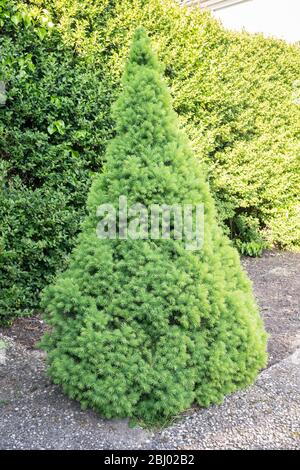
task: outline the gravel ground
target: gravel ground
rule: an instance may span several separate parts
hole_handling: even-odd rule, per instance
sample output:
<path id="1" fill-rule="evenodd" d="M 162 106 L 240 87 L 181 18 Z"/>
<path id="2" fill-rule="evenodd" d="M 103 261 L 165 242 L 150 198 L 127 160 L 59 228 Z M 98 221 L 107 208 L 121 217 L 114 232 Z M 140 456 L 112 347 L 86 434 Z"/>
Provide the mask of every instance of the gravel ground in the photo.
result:
<path id="1" fill-rule="evenodd" d="M 64 396 L 56 386 L 50 383 L 44 372 L 44 354 L 39 351 L 29 351 L 21 345 L 17 345 L 12 339 L 0 335 L 0 348 L 2 339 L 6 344 L 5 358 L 2 351 L 2 364 L 0 368 L 0 449 L 116 449 L 137 448 L 147 440 L 148 434 L 140 428 L 130 429 L 126 420 L 103 420 L 95 413 L 91 411 L 81 411 L 78 404 Z"/>
<path id="2" fill-rule="evenodd" d="M 272 251 L 268 251 L 260 258 L 243 258 L 243 264 L 253 282 L 255 295 L 257 299 L 265 324 L 267 330 L 270 335 L 268 343 L 269 365 L 275 364 L 294 352 L 297 347 L 300 347 L 300 253 L 295 253 Z"/>
<path id="3" fill-rule="evenodd" d="M 28 320 L 28 331 L 24 332 L 25 319 L 22 328 L 18 325 L 0 332 L 0 449 L 149 449 L 300 449 L 300 357 L 299 274 L 300 254 L 268 252 L 261 259 L 244 259 L 243 263 L 254 282 L 254 288 L 270 337 L 269 343 L 270 367 L 262 372 L 252 387 L 227 397 L 222 405 L 203 409 L 191 409 L 175 423 L 163 431 L 152 432 L 137 428 L 129 428 L 127 420 L 104 420 L 92 411 L 81 411 L 79 405 L 65 397 L 56 386 L 50 383 L 45 374 L 44 353 L 33 349 L 34 338 L 38 339 L 43 329 L 40 318 Z"/>
<path id="4" fill-rule="evenodd" d="M 6 352 L 4 357 L 2 344 L 2 361 L 0 381 L 0 449 L 151 449 L 300 449 L 300 349 L 287 358 L 262 372 L 254 386 L 227 397 L 222 405 L 208 408 L 191 410 L 175 424 L 161 432 L 149 432 L 139 428 L 130 428 L 126 420 L 104 420 L 91 411 L 85 412 L 81 411 L 78 404 L 68 399 L 45 377 L 43 356 L 39 352 L 29 351 L 9 338 L 2 336 L 0 340 L 6 342 Z"/>
<path id="5" fill-rule="evenodd" d="M 222 405 L 196 411 L 173 426 L 154 436 L 151 446 L 155 449 L 295 449 L 300 450 L 300 349 L 289 357 L 261 373 L 255 385 L 243 391 L 233 394 L 225 399 Z"/>

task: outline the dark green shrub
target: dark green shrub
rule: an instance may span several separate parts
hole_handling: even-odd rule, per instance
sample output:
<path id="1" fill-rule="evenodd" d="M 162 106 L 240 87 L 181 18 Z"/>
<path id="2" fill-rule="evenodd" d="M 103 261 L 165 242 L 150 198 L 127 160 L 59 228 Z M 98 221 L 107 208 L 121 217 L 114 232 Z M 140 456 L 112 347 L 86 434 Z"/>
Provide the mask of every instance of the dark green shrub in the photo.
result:
<path id="1" fill-rule="evenodd" d="M 84 210 L 85 197 L 90 183 L 91 172 L 100 167 L 105 142 L 111 131 L 110 124 L 103 119 L 102 109 L 109 97 L 100 78 L 100 72 L 95 76 L 93 67 L 75 53 L 72 47 L 65 45 L 57 29 L 53 28 L 49 16 L 37 9 L 28 9 L 25 5 L 2 1 L 0 49 L 0 81 L 5 88 L 0 113 L 0 156 L 1 160 L 0 225 L 1 252 L 0 257 L 0 323 L 8 322 L 17 314 L 31 312 L 38 304 L 40 291 L 49 281 L 57 270 L 64 267 L 66 257 L 73 245 Z"/>
<path id="2" fill-rule="evenodd" d="M 146 35 L 140 28 L 136 33 L 123 80 L 123 91 L 114 107 L 117 134 L 107 148 L 105 170 L 94 181 L 88 197 L 88 216 L 67 269 L 45 292 L 43 302 L 51 332 L 44 337 L 43 346 L 48 353 L 49 373 L 55 383 L 60 384 L 67 395 L 79 401 L 83 407 L 92 407 L 106 417 L 135 417 L 150 423 L 163 421 L 179 413 L 195 402 L 203 406 L 222 401 L 224 395 L 251 383 L 266 360 L 266 336 L 251 290 L 251 285 L 240 265 L 238 254 L 217 225 L 214 206 L 203 172 L 177 122 L 168 91 L 161 77 L 161 68 L 152 52 Z M 127 197 L 129 207 L 138 202 L 148 208 L 152 204 L 204 205 L 204 243 L 201 251 L 186 250 L 186 233 L 182 241 L 172 236 L 168 239 L 122 239 L 98 238 L 96 231 L 98 220 L 97 209 L 101 204 L 110 203 L 117 209 L 120 195 Z"/>

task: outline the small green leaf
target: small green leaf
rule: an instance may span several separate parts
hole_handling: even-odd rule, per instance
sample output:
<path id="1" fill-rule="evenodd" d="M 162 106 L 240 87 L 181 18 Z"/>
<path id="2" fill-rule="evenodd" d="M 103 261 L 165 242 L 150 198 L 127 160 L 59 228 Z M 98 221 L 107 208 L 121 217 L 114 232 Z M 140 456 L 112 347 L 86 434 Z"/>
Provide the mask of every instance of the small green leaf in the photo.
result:
<path id="1" fill-rule="evenodd" d="M 31 24 L 32 23 L 31 18 L 29 14 L 25 12 L 23 12 L 22 15 L 23 21 L 26 28 L 30 26 Z"/>
<path id="2" fill-rule="evenodd" d="M 72 157 L 77 158 L 79 157 L 79 152 L 75 150 L 71 149 L 71 153 Z"/>
<path id="3" fill-rule="evenodd" d="M 55 121 L 54 123 L 59 134 L 63 135 L 65 132 L 65 124 L 63 120 L 57 120 L 59 121 Z"/>
<path id="4" fill-rule="evenodd" d="M 56 129 L 53 123 L 51 124 L 47 127 L 48 134 L 49 133 L 51 135 L 55 133 L 56 131 Z"/>
<path id="5" fill-rule="evenodd" d="M 39 28 L 37 28 L 36 31 L 38 35 L 38 37 L 42 40 L 43 40 L 47 33 L 46 29 L 41 27 Z"/>
<path id="6" fill-rule="evenodd" d="M 17 12 L 19 13 L 17 13 L 11 17 L 11 19 L 12 23 L 16 26 L 22 21 L 22 17 L 21 13 Z"/>
<path id="7" fill-rule="evenodd" d="M 60 135 L 64 135 L 65 133 L 65 124 L 63 120 L 57 120 L 55 121 L 49 125 L 47 129 L 50 135 L 56 133 L 54 132 L 58 132 Z"/>

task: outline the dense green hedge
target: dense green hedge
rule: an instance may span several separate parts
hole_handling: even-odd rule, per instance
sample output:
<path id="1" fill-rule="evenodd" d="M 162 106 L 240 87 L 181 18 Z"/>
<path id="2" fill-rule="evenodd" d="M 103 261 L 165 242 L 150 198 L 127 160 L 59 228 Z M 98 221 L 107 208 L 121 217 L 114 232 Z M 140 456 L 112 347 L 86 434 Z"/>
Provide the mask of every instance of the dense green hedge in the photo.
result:
<path id="1" fill-rule="evenodd" d="M 224 31 L 210 15 L 193 9 L 180 8 L 176 1 L 166 0 L 32 0 L 24 1 L 0 0 L 0 78 L 6 85 L 6 103 L 0 106 L 0 156 L 1 160 L 0 231 L 0 289 L 0 318 L 9 318 L 19 312 L 30 311 L 38 305 L 38 293 L 58 269 L 63 267 L 84 213 L 83 205 L 92 172 L 100 168 L 107 140 L 114 133 L 109 114 L 110 105 L 119 92 L 121 71 L 134 28 L 142 23 L 147 29 L 160 58 L 166 65 L 165 75 L 172 93 L 175 108 L 193 143 L 196 155 L 207 163 L 210 184 L 219 208 L 219 216 L 243 253 L 258 254 L 264 245 L 262 238 L 281 247 L 296 248 L 300 246 L 299 207 L 296 201 L 299 182 L 299 103 L 295 97 L 298 91 L 295 84 L 300 75 L 300 49 L 283 42 L 245 34 L 235 34 Z"/>
<path id="2" fill-rule="evenodd" d="M 6 85 L 0 108 L 0 154 L 1 158 L 0 231 L 0 323 L 19 313 L 29 312 L 38 305 L 39 292 L 59 268 L 64 267 L 67 254 L 72 246 L 80 224 L 91 174 L 95 168 L 99 168 L 109 130 L 102 116 L 102 108 L 109 105 L 109 92 L 105 91 L 103 83 L 93 72 L 93 67 L 79 57 L 71 47 L 65 46 L 59 33 L 52 25 L 48 13 L 35 10 L 29 14 L 27 9 L 13 9 L 11 1 L 5 5 L 2 0 L 2 27 L 0 41 L 1 73 L 0 80 Z"/>
<path id="3" fill-rule="evenodd" d="M 300 181 L 299 157 L 300 153 L 300 118 L 299 99 L 294 99 L 297 92 L 297 81 L 300 77 L 300 48 L 275 39 L 266 39 L 261 35 L 233 33 L 224 30 L 210 15 L 197 8 L 179 8 L 178 2 L 170 0 L 152 0 L 96 1 L 91 4 L 88 0 L 51 0 L 50 4 L 54 4 L 60 29 L 67 43 L 73 45 L 81 53 L 91 55 L 106 67 L 108 76 L 113 79 L 112 92 L 117 94 L 122 67 L 135 26 L 142 24 L 149 30 L 156 49 L 166 68 L 166 74 L 174 100 L 174 105 L 193 142 L 198 157 L 207 161 L 211 186 L 218 205 L 220 215 L 241 251 L 250 254 L 259 254 L 264 244 L 263 239 L 289 249 L 300 247 L 300 208 L 297 199 Z"/>

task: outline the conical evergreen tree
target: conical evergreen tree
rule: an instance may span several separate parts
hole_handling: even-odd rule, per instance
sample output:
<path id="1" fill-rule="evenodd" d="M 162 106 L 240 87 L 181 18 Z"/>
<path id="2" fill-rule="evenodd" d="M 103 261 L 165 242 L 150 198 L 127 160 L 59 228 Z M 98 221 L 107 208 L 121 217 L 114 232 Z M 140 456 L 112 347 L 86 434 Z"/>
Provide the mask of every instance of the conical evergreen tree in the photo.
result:
<path id="1" fill-rule="evenodd" d="M 48 353 L 49 373 L 55 383 L 59 384 L 70 397 L 79 400 L 83 407 L 92 407 L 106 417 L 138 417 L 149 423 L 165 419 L 179 413 L 195 402 L 202 406 L 222 401 L 224 395 L 251 383 L 259 370 L 266 364 L 266 336 L 253 296 L 250 283 L 240 264 L 239 257 L 217 225 L 214 206 L 205 178 L 183 133 L 179 128 L 176 114 L 172 109 L 170 96 L 161 76 L 161 67 L 152 51 L 146 33 L 140 28 L 135 35 L 123 79 L 123 90 L 113 110 L 117 126 L 117 135 L 108 146 L 105 170 L 94 181 L 88 199 L 88 216 L 66 272 L 60 275 L 55 284 L 46 290 L 43 301 L 51 331 L 42 341 Z M 109 203 L 118 208 L 120 195 L 127 196 L 128 206 L 136 203 L 151 204 L 204 204 L 204 244 L 199 251 L 186 250 L 185 239 L 119 239 L 100 239 L 95 232 L 98 223 L 97 210 L 100 204 Z"/>

